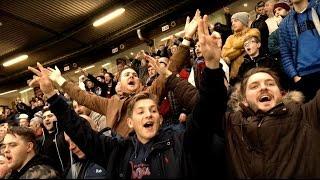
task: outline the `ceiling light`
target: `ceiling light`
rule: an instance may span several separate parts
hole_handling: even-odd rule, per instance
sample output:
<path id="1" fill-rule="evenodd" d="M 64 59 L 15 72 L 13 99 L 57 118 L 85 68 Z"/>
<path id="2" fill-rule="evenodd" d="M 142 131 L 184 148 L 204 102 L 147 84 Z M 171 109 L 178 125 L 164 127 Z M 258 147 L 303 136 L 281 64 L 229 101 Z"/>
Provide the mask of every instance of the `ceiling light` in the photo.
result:
<path id="1" fill-rule="evenodd" d="M 94 28 L 95 27 L 99 26 L 116 17 L 122 15 L 120 14 L 124 13 L 125 9 L 124 8 L 120 8 L 116 10 L 97 20 L 93 23 Z"/>
<path id="2" fill-rule="evenodd" d="M 243 6 L 246 7 L 249 5 L 246 3 L 244 3 Z"/>
<path id="3" fill-rule="evenodd" d="M 20 94 L 27 92 L 31 90 L 33 90 L 33 88 L 29 88 L 19 91 Z"/>
<path id="4" fill-rule="evenodd" d="M 10 91 L 5 92 L 1 93 L 0 92 L 0 96 L 12 93 L 18 91 L 16 90 L 12 90 Z"/>
<path id="5" fill-rule="evenodd" d="M 86 70 L 87 70 L 92 68 L 96 66 L 94 65 L 90 65 L 92 66 L 88 66 L 84 68 L 81 69 Z M 76 71 L 75 72 L 75 73 L 79 73 L 81 71 L 78 70 Z"/>
<path id="6" fill-rule="evenodd" d="M 105 63 L 107 64 L 103 64 L 102 67 L 104 67 L 110 65 L 110 63 Z"/>
<path id="7" fill-rule="evenodd" d="M 24 55 L 26 54 L 19 56 L 9 60 L 4 63 L 3 64 L 4 67 L 6 67 L 17 63 L 25 60 L 28 58 L 28 55 Z"/>

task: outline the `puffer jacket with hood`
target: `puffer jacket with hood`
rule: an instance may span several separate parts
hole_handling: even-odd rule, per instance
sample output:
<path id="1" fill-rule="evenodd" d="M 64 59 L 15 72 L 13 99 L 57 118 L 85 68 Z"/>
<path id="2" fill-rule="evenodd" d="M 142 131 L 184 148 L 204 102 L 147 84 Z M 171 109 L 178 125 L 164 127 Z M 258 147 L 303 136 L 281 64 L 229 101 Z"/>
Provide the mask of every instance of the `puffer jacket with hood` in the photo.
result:
<path id="1" fill-rule="evenodd" d="M 304 104 L 291 101 L 287 102 L 283 101 L 267 112 L 256 112 L 242 105 L 240 110 L 226 113 L 225 116 L 221 115 L 221 109 L 214 108 L 203 116 L 208 117 L 213 121 L 223 122 L 224 128 L 217 126 L 212 127 L 212 129 L 220 128 L 224 130 L 226 141 L 226 147 L 235 178 L 320 178 L 320 140 L 320 89 L 314 99 Z M 192 106 L 198 95 L 193 86 L 173 76 L 168 78 L 167 87 L 173 87 L 176 97 L 182 102 L 189 102 L 185 104 Z M 228 102 L 221 101 L 221 94 L 216 94 L 206 106 L 220 107 Z M 208 92 L 213 91 L 220 85 L 215 83 L 215 85 L 204 87 Z M 209 78 L 213 81 L 215 77 Z"/>

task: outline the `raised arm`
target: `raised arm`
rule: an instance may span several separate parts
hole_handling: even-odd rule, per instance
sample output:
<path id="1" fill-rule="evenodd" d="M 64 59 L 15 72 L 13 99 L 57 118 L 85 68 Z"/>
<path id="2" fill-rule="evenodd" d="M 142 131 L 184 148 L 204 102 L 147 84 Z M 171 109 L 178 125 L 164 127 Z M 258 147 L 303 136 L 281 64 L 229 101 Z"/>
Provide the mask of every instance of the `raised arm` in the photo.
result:
<path id="1" fill-rule="evenodd" d="M 199 93 L 199 100 L 195 107 L 193 114 L 193 121 L 201 131 L 209 133 L 211 132 L 215 132 L 223 136 L 222 129 L 222 120 L 226 109 L 227 95 L 227 90 L 224 84 L 224 71 L 219 67 L 219 63 L 221 51 L 221 46 L 220 37 L 213 33 L 211 37 L 207 28 L 208 27 L 207 22 L 208 17 L 205 15 L 203 20 L 200 20 L 198 29 L 199 39 L 201 51 L 205 59 L 206 68 L 205 68 L 203 73 L 203 77 L 201 81 Z"/>
<path id="2" fill-rule="evenodd" d="M 74 111 L 66 102 L 61 96 L 57 95 L 54 89 L 52 81 L 48 77 L 51 72 L 47 69 L 43 68 L 41 64 L 38 65 L 39 70 L 31 67 L 28 68 L 37 75 L 34 78 L 30 83 L 30 85 L 38 83 L 47 100 L 50 105 L 50 109 L 57 117 L 59 125 L 64 128 L 63 129 L 80 148 L 80 149 L 84 151 L 88 158 L 95 160 L 99 164 L 105 167 L 107 163 L 108 157 L 113 148 L 118 145 L 118 141 L 112 139 L 112 138 L 100 135 L 91 128 L 87 121 L 77 115 Z M 99 156 L 96 155 L 99 154 Z"/>
<path id="3" fill-rule="evenodd" d="M 107 163 L 110 155 L 113 149 L 114 148 L 119 145 L 118 140 L 104 135 L 97 132 L 93 130 L 88 122 L 84 119 L 76 114 L 76 112 L 72 109 L 70 107 L 63 98 L 59 95 L 56 94 L 52 96 L 46 101 L 51 105 L 49 107 L 51 112 L 55 114 L 58 120 L 58 124 L 63 127 L 63 129 L 79 147 L 86 155 L 87 158 L 92 160 L 98 164 L 106 168 Z"/>
<path id="4" fill-rule="evenodd" d="M 306 120 L 311 122 L 312 123 L 314 127 L 319 127 L 320 123 L 320 89 L 319 89 L 316 95 L 312 100 L 307 103 L 302 105 L 303 115 L 304 116 L 303 119 L 307 119 Z M 320 82 L 316 82 L 314 83 L 318 83 Z"/>
<path id="5" fill-rule="evenodd" d="M 205 15 L 203 20 L 199 22 L 198 32 L 201 51 L 205 59 L 206 67 L 203 72 L 203 77 L 200 82 L 199 99 L 194 108 L 190 121 L 187 121 L 187 128 L 184 139 L 186 151 L 191 153 L 191 159 L 195 176 L 202 176 L 207 173 L 214 174 L 220 178 L 226 178 L 227 172 L 224 145 L 224 134 L 222 130 L 222 121 L 226 107 L 227 91 L 224 82 L 224 72 L 219 64 L 221 49 L 221 38 L 209 35 L 207 21 L 208 17 Z M 203 165 L 212 162 L 212 166 Z"/>
<path id="6" fill-rule="evenodd" d="M 104 83 L 97 80 L 97 78 L 93 76 L 93 75 L 88 73 L 87 78 L 88 76 L 88 80 L 89 79 L 97 86 L 101 87 L 102 88 L 106 88 L 107 84 Z"/>
<path id="7" fill-rule="evenodd" d="M 186 18 L 186 22 L 184 30 L 185 35 L 184 36 L 183 42 L 179 46 L 176 52 L 177 53 L 174 53 L 170 59 L 171 64 L 170 62 L 168 69 L 173 73 L 178 73 L 182 70 L 183 66 L 186 62 L 190 60 L 190 41 L 194 35 L 197 29 L 197 25 L 200 18 L 200 10 L 197 10 L 195 14 L 195 15 L 191 21 L 190 20 L 189 16 Z"/>
<path id="8" fill-rule="evenodd" d="M 68 81 L 61 76 L 61 72 L 60 71 L 57 67 L 54 69 L 49 68 L 51 72 L 49 77 L 51 80 L 56 82 L 63 90 L 65 92 L 73 99 L 79 103 L 79 104 L 84 106 L 92 110 L 101 114 L 106 115 L 110 99 L 95 95 L 81 89 L 76 85 L 72 82 Z"/>

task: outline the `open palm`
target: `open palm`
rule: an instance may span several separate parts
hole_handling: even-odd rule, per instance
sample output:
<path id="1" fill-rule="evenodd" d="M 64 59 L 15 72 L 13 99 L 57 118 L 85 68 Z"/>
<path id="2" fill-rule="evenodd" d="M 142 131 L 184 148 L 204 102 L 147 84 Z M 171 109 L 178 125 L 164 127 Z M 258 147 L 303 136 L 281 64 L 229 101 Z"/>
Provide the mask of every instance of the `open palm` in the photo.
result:
<path id="1" fill-rule="evenodd" d="M 198 26 L 198 31 L 200 47 L 202 54 L 205 59 L 206 64 L 208 68 L 218 68 L 219 66 L 219 62 L 221 54 L 221 38 L 219 34 L 215 33 L 214 32 L 211 36 L 208 29 L 208 16 L 206 15 L 199 21 Z"/>

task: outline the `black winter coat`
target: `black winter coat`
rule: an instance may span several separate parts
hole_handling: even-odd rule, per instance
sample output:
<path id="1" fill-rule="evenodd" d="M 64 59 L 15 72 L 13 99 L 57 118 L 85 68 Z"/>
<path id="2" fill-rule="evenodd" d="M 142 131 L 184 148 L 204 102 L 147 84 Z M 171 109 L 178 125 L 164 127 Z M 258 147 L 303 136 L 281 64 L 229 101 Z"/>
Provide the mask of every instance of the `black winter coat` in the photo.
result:
<path id="1" fill-rule="evenodd" d="M 218 154 L 212 153 L 216 149 L 215 145 L 221 143 L 221 133 L 214 129 L 216 123 L 221 124 L 221 122 L 208 121 L 203 115 L 202 110 L 210 110 L 202 105 L 208 105 L 206 96 L 199 100 L 193 113 L 192 118 L 188 123 L 186 132 L 176 131 L 170 127 L 162 129 L 157 134 L 148 144 L 150 143 L 143 159 L 143 162 L 149 165 L 148 174 L 147 178 L 181 178 L 205 176 L 217 177 L 221 174 L 220 170 L 223 165 L 214 159 L 217 155 L 221 158 Z M 137 140 L 135 136 L 131 136 L 127 139 L 109 137 L 94 131 L 85 123 L 85 120 L 78 116 L 67 104 L 61 96 L 55 95 L 48 99 L 51 111 L 56 114 L 60 124 L 63 125 L 66 132 L 77 145 L 83 150 L 87 157 L 106 169 L 111 178 L 115 179 L 127 179 L 136 176 L 137 171 L 133 171 L 131 161 L 135 160 L 135 153 L 137 149 Z M 199 93 L 201 98 L 202 92 L 211 93 L 226 94 L 225 88 L 222 87 L 216 91 L 207 91 L 204 89 Z M 223 84 L 224 72 L 219 68 L 219 77 L 216 84 Z M 197 167 L 192 169 L 190 161 L 195 163 Z M 224 151 L 223 145 L 219 147 Z"/>
<path id="2" fill-rule="evenodd" d="M 52 168 L 52 164 L 50 160 L 51 159 L 45 159 L 47 158 L 37 155 L 35 155 L 31 160 L 30 159 L 19 172 L 14 170 L 8 178 L 9 179 L 57 179 L 59 176 L 58 172 Z"/>

